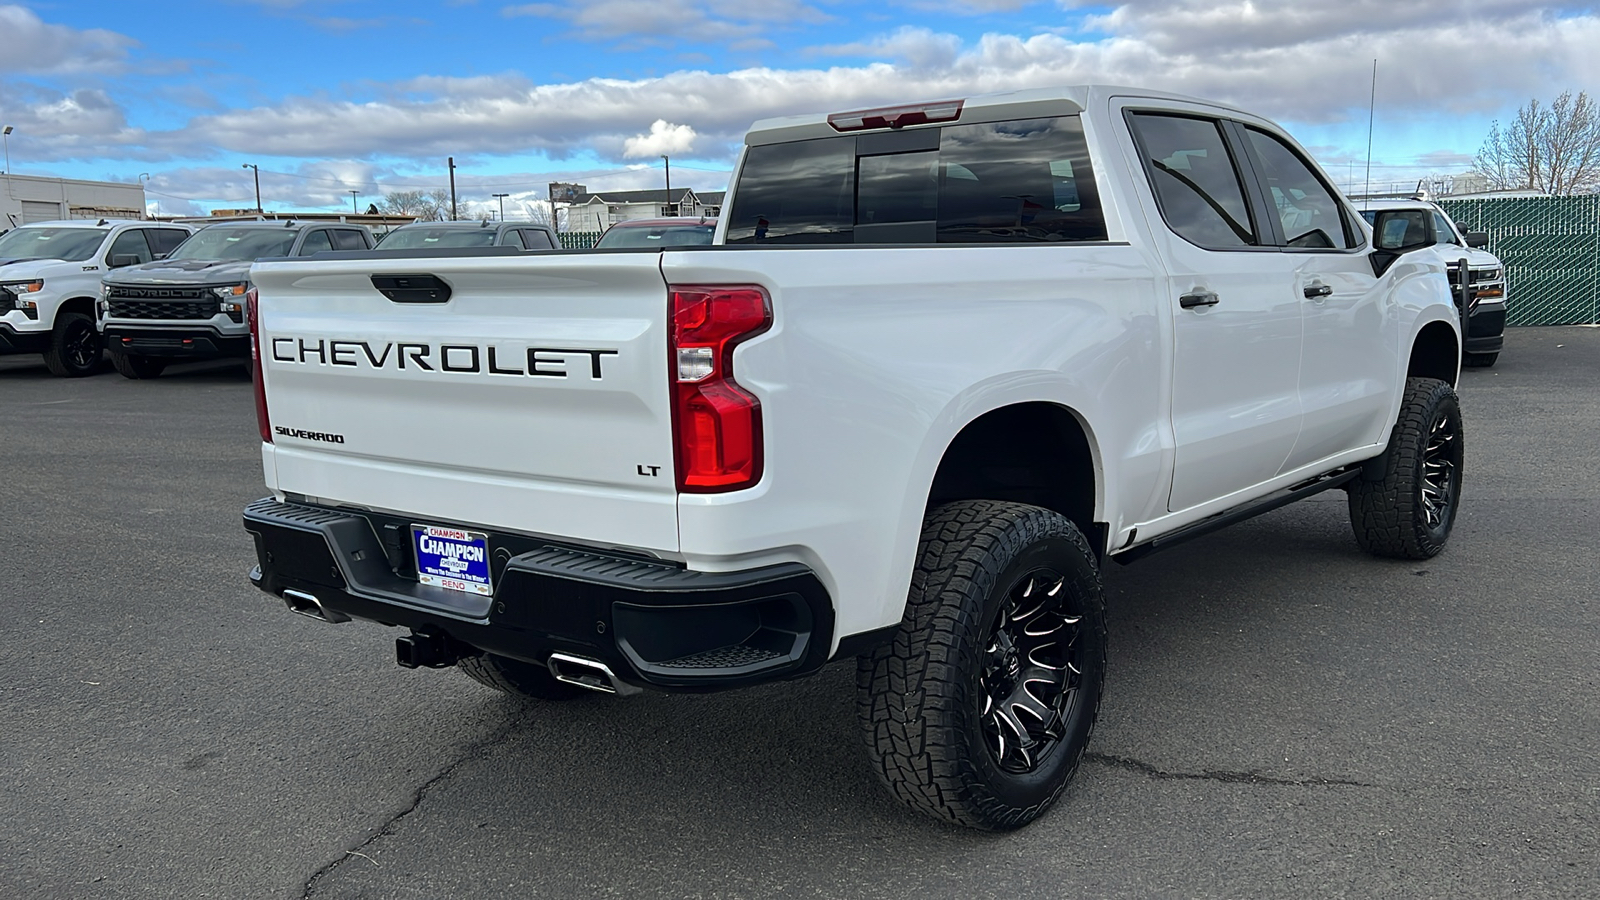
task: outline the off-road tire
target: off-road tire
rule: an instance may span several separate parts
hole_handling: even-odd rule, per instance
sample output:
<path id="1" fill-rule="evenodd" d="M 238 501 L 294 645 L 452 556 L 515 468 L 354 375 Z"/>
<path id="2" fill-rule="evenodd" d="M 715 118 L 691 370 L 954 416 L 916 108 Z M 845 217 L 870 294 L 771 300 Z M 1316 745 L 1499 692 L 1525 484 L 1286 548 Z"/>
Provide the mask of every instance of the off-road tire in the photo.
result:
<path id="1" fill-rule="evenodd" d="M 585 691 L 581 688 L 557 681 L 546 667 L 516 659 L 485 653 L 479 656 L 463 657 L 455 665 L 462 673 L 481 684 L 507 693 L 544 701 L 556 701 L 572 699 Z"/>
<path id="2" fill-rule="evenodd" d="M 52 329 L 50 344 L 43 356 L 47 369 L 54 375 L 61 377 L 82 377 L 92 374 L 100 363 L 102 344 L 91 317 L 82 313 L 69 311 L 59 313 Z"/>
<path id="3" fill-rule="evenodd" d="M 898 800 L 938 818 L 980 829 L 1005 830 L 1026 825 L 1052 806 L 1076 771 L 1097 717 L 1104 674 L 1106 641 L 1103 592 L 1096 557 L 1076 525 L 1053 511 L 1017 503 L 981 500 L 956 502 L 937 507 L 925 518 L 903 622 L 892 642 L 857 660 L 858 719 L 875 771 Z M 1030 771 L 1007 771 L 1003 749 L 995 750 L 993 734 L 994 661 L 999 633 L 1024 623 L 1038 631 L 1043 618 L 1030 618 L 1012 600 L 1043 571 L 1049 573 L 1043 591 L 1059 579 L 1061 619 L 1074 633 L 1057 632 L 1064 657 L 1047 650 L 1067 681 L 1053 696 L 1060 736 L 1038 753 L 1037 767 Z M 1024 653 L 1033 662 L 1039 647 Z"/>
<path id="4" fill-rule="evenodd" d="M 1450 534 L 1459 504 L 1462 482 L 1463 440 L 1459 402 L 1453 387 L 1440 379 L 1408 377 L 1401 409 L 1380 469 L 1384 473 L 1381 480 L 1370 480 L 1364 475 L 1348 484 L 1349 513 L 1356 540 L 1363 550 L 1381 557 L 1418 560 L 1434 557 L 1442 550 Z"/>
<path id="5" fill-rule="evenodd" d="M 1491 353 L 1466 353 L 1463 357 L 1463 364 L 1468 367 L 1479 368 L 1486 368 L 1494 366 L 1498 358 L 1499 351 Z"/>
<path id="6" fill-rule="evenodd" d="M 156 378 L 162 374 L 169 363 L 161 358 L 130 354 L 113 347 L 109 354 L 115 370 L 126 378 L 137 380 Z"/>

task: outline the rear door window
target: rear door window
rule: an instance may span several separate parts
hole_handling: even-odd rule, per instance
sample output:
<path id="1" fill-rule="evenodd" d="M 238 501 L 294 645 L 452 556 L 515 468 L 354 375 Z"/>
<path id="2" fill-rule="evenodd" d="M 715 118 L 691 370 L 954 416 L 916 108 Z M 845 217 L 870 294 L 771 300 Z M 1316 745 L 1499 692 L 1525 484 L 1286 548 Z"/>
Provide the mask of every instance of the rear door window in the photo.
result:
<path id="1" fill-rule="evenodd" d="M 331 231 L 333 249 L 342 250 L 360 250 L 368 248 L 368 243 L 362 232 L 352 229 L 336 229 Z"/>
<path id="2" fill-rule="evenodd" d="M 541 250 L 554 249 L 554 245 L 547 233 L 539 229 L 521 229 L 524 243 L 529 250 Z"/>
<path id="3" fill-rule="evenodd" d="M 1260 235 L 1251 218 L 1240 173 L 1217 120 L 1168 114 L 1136 113 L 1129 117 L 1162 217 L 1171 230 L 1189 242 L 1208 249 L 1228 250 L 1261 245 Z"/>
<path id="4" fill-rule="evenodd" d="M 164 255 L 169 254 L 188 238 L 190 233 L 182 230 L 169 228 L 162 228 L 158 229 L 148 229 L 146 236 L 153 253 Z"/>
<path id="5" fill-rule="evenodd" d="M 1106 240 L 1107 234 L 1080 121 L 1074 116 L 846 136 L 749 148 L 741 173 L 726 239 L 729 244 L 772 244 L 857 243 L 909 245 L 961 243 L 1008 243 Z"/>

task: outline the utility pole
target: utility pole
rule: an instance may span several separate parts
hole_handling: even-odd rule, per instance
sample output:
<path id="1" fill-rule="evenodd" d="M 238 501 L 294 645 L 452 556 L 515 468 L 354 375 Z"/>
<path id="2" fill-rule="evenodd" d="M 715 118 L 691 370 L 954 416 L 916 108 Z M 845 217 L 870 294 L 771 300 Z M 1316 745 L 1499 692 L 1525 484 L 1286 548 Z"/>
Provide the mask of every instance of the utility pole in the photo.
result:
<path id="1" fill-rule="evenodd" d="M 495 193 L 491 195 L 499 201 L 499 213 L 500 221 L 505 221 L 504 208 L 504 198 L 510 195 L 507 193 Z"/>
<path id="2" fill-rule="evenodd" d="M 254 173 L 256 204 L 256 211 L 259 216 L 263 214 L 259 181 L 259 168 L 257 164 L 242 164 L 242 168 L 252 169 Z"/>
<path id="3" fill-rule="evenodd" d="M 670 158 L 667 154 L 660 157 L 664 160 L 665 172 L 666 194 L 666 200 L 663 209 L 663 215 L 667 214 L 667 207 L 671 205 L 670 162 Z"/>
<path id="4" fill-rule="evenodd" d="M 357 203 L 359 191 L 355 189 L 351 189 L 347 191 L 352 194 L 352 214 L 358 214 L 358 208 Z"/>
<path id="5" fill-rule="evenodd" d="M 149 173 L 140 173 L 138 177 L 142 193 L 147 188 L 147 184 L 150 177 Z M 141 219 L 149 219 L 150 217 L 148 208 L 146 208 L 141 216 Z"/>
<path id="6" fill-rule="evenodd" d="M 457 205 L 455 181 L 454 175 L 455 167 L 452 157 L 448 157 L 447 162 L 449 173 L 451 200 L 451 221 L 457 220 Z"/>

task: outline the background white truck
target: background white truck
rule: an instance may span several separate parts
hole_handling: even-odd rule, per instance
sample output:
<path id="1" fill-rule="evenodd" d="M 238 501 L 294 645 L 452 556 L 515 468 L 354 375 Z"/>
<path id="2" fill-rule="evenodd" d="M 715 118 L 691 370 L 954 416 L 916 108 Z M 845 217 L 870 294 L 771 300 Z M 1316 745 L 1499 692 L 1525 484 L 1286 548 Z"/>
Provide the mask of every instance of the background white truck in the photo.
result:
<path id="1" fill-rule="evenodd" d="M 95 321 L 102 277 L 111 269 L 149 262 L 170 253 L 194 230 L 187 225 L 139 221 L 95 219 L 32 223 L 0 234 L 0 353 L 40 353 L 52 374 L 71 378 L 92 374 L 102 359 L 102 344 Z"/>
<path id="2" fill-rule="evenodd" d="M 1462 355 L 1458 312 L 1441 266 L 1429 257 L 1373 248 L 1365 225 L 1298 145 L 1268 121 L 1225 105 L 1127 89 L 1083 86 L 760 122 L 749 133 L 714 247 L 646 253 L 385 257 L 263 262 L 252 269 L 256 396 L 268 496 L 244 511 L 260 559 L 251 580 L 297 612 L 332 623 L 357 618 L 403 627 L 397 657 L 403 666 L 456 666 L 487 685 L 555 699 L 575 691 L 712 690 L 805 675 L 831 659 L 857 657 L 861 727 L 876 770 L 895 795 L 922 811 L 979 828 L 1017 828 L 1052 805 L 1079 762 L 1100 704 L 1106 637 L 1099 569 L 1323 490 L 1345 488 L 1358 543 L 1378 555 L 1421 559 L 1439 552 L 1450 532 L 1462 485 L 1462 422 L 1453 388 Z"/>

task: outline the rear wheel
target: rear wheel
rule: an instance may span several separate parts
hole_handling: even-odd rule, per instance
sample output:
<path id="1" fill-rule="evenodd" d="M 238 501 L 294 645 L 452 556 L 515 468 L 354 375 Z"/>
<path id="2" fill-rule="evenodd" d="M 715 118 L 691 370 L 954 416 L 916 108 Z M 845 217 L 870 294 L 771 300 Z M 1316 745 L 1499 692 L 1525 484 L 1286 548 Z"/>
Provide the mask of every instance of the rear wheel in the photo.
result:
<path id="1" fill-rule="evenodd" d="M 49 347 L 44 354 L 45 365 L 52 374 L 63 377 L 81 377 L 93 373 L 101 358 L 102 343 L 92 318 L 80 312 L 60 312 L 57 317 L 52 333 Z"/>
<path id="2" fill-rule="evenodd" d="M 1434 378 L 1408 378 L 1399 418 L 1393 430 L 1383 463 L 1381 480 L 1355 479 L 1348 487 L 1349 512 L 1356 539 L 1363 549 L 1377 556 L 1407 559 L 1427 559 L 1441 552 L 1450 534 L 1459 502 L 1462 483 L 1463 446 L 1462 421 L 1456 392 L 1448 383 Z"/>
<path id="3" fill-rule="evenodd" d="M 1105 661 L 1104 602 L 1096 559 L 1076 525 L 1057 513 L 1029 505 L 995 501 L 962 501 L 939 507 L 926 518 L 904 619 L 893 641 L 858 661 L 858 715 L 869 753 L 882 780 L 905 803 L 930 815 L 972 827 L 998 830 L 1021 827 L 1041 815 L 1055 802 L 1078 767 L 1098 712 Z"/>
<path id="4" fill-rule="evenodd" d="M 167 366 L 167 361 L 160 358 L 130 354 L 114 347 L 110 351 L 111 360 L 115 369 L 127 379 L 147 379 L 159 377 Z"/>
<path id="5" fill-rule="evenodd" d="M 571 699 L 581 693 L 583 689 L 556 680 L 546 667 L 507 657 L 486 653 L 479 656 L 461 658 L 455 666 L 474 681 L 497 690 L 537 700 L 555 701 Z"/>

